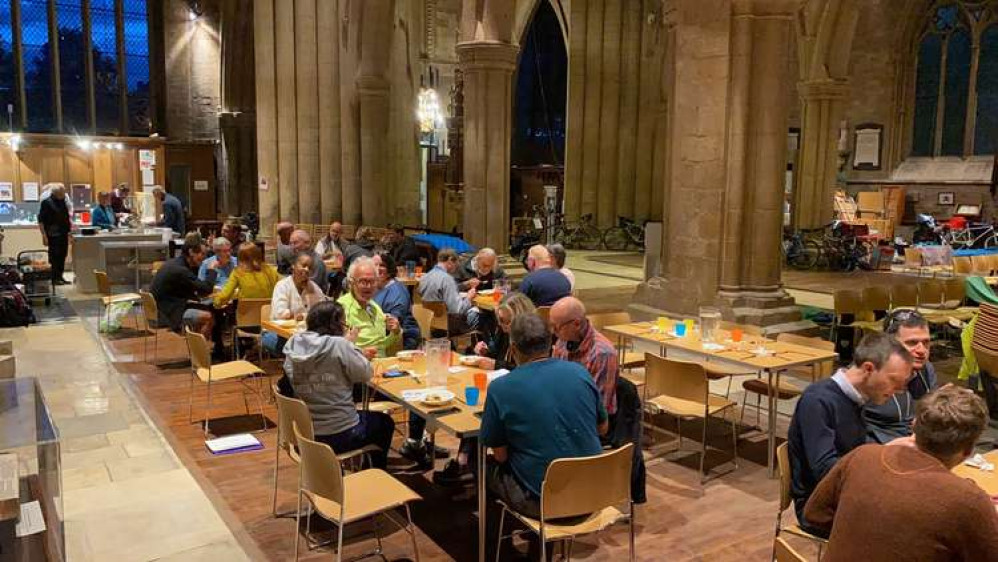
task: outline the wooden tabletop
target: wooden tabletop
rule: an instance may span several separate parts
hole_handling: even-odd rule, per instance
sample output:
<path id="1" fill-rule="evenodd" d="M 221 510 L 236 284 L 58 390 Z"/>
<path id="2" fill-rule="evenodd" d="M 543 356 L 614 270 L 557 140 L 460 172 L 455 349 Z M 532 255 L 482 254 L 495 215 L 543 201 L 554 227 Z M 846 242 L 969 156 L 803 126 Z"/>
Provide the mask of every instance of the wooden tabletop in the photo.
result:
<path id="1" fill-rule="evenodd" d="M 493 311 L 499 306 L 492 293 L 488 294 L 477 294 L 474 300 L 474 305 L 481 310 Z"/>
<path id="2" fill-rule="evenodd" d="M 455 400 L 450 404 L 437 408 L 430 408 L 419 402 L 408 402 L 403 399 L 402 391 L 427 388 L 425 359 L 421 356 L 411 361 L 402 361 L 395 357 L 374 359 L 376 375 L 369 384 L 372 388 L 433 424 L 460 438 L 477 436 L 480 429 L 480 414 L 484 407 L 486 393 L 481 393 L 477 405 L 473 407 L 465 404 L 465 388 L 474 385 L 474 374 L 485 370 L 458 365 L 458 355 L 452 354 L 452 364 L 458 366 L 463 370 L 448 375 L 446 388 L 455 394 Z M 409 376 L 394 378 L 384 378 L 379 374 L 392 369 L 404 370 L 418 376 Z"/>
<path id="3" fill-rule="evenodd" d="M 657 331 L 655 322 L 640 322 L 628 324 L 605 327 L 603 331 L 627 338 L 657 344 L 664 347 L 685 351 L 750 368 L 757 371 L 765 369 L 779 370 L 831 360 L 837 357 L 836 353 L 819 349 L 776 341 L 746 334 L 740 343 L 731 342 L 729 331 L 718 330 L 718 343 L 725 347 L 717 350 L 705 349 L 698 333 L 688 334 L 682 338 Z M 758 354 L 754 351 L 762 346 L 766 350 L 767 354 Z"/>
<path id="4" fill-rule="evenodd" d="M 275 321 L 267 319 L 261 321 L 261 325 L 262 329 L 276 334 L 285 339 L 290 339 L 291 337 L 296 331 L 299 324 L 303 324 L 305 322 L 298 322 L 290 320 L 284 321 Z"/>
<path id="5" fill-rule="evenodd" d="M 406 286 L 414 286 L 418 285 L 422 277 L 422 273 L 421 275 L 414 277 L 397 277 L 396 281 Z"/>
<path id="6" fill-rule="evenodd" d="M 994 471 L 988 472 L 961 463 L 951 471 L 957 475 L 972 480 L 988 494 L 991 496 L 998 496 L 998 472 Z M 998 465 L 998 449 L 982 456 L 992 464 Z"/>

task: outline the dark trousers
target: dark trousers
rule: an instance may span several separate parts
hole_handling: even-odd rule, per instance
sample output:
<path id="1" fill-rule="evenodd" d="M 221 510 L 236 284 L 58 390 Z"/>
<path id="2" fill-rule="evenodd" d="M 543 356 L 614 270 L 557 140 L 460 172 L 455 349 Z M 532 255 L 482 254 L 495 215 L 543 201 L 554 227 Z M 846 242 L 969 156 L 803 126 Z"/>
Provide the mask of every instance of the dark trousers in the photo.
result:
<path id="1" fill-rule="evenodd" d="M 54 282 L 62 279 L 65 268 L 65 263 L 68 253 L 69 240 L 68 236 L 48 236 L 48 256 L 51 267 L 52 280 Z"/>
<path id="2" fill-rule="evenodd" d="M 487 460 L 486 473 L 486 484 L 489 492 L 504 503 L 510 508 L 518 513 L 534 519 L 540 519 L 540 498 L 520 483 L 516 478 L 509 467 L 508 463 L 499 463 L 490 456 Z"/>
<path id="3" fill-rule="evenodd" d="M 371 444 L 378 446 L 382 450 L 371 454 L 372 465 L 376 468 L 385 469 L 387 465 L 387 458 L 394 429 L 394 420 L 388 415 L 380 412 L 358 411 L 359 423 L 350 429 L 333 435 L 317 435 L 316 440 L 327 444 L 338 454 L 358 449 Z"/>

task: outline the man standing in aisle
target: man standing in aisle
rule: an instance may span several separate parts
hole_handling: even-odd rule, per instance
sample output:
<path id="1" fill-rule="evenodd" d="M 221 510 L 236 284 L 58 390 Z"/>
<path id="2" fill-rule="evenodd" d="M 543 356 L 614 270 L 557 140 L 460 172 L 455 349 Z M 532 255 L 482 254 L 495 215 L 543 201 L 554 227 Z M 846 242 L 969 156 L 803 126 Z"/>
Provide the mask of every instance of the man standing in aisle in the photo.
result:
<path id="1" fill-rule="evenodd" d="M 158 224 L 159 226 L 168 227 L 181 236 L 185 235 L 186 231 L 185 220 L 185 212 L 179 199 L 172 194 L 168 193 L 160 186 L 154 186 L 153 191 L 154 196 L 162 205 L 162 219 Z"/>
<path id="2" fill-rule="evenodd" d="M 43 244 L 48 248 L 48 256 L 51 269 L 52 281 L 53 285 L 65 285 L 69 283 L 63 277 L 68 250 L 72 238 L 70 213 L 66 200 L 65 187 L 60 183 L 46 185 L 46 190 L 50 190 L 50 196 L 42 200 L 39 213 L 37 218 L 42 237 Z"/>

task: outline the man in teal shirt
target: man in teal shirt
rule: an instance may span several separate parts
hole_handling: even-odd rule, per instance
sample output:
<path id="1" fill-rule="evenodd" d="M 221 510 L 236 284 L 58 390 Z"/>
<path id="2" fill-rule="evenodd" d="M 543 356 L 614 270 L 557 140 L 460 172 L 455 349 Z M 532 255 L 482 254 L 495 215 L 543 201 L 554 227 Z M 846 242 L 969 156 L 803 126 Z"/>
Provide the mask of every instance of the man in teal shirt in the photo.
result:
<path id="1" fill-rule="evenodd" d="M 370 359 L 387 356 L 390 352 L 401 348 L 402 334 L 398 319 L 390 315 L 386 315 L 373 299 L 377 291 L 377 268 L 372 258 L 364 257 L 355 259 L 348 270 L 347 279 L 350 290 L 339 298 L 337 302 L 344 308 L 348 330 L 357 330 L 357 337 L 355 343 L 365 354 Z"/>
<path id="2" fill-rule="evenodd" d="M 550 336 L 543 321 L 535 313 L 515 317 L 511 330 L 511 345 L 518 367 L 489 385 L 480 433 L 482 444 L 492 449 L 496 464 L 488 468 L 487 482 L 490 490 L 514 510 L 531 518 L 539 518 L 541 487 L 547 468 L 554 459 L 585 457 L 602 453 L 599 435 L 607 433 L 607 415 L 598 390 L 588 372 L 578 364 L 550 357 Z"/>

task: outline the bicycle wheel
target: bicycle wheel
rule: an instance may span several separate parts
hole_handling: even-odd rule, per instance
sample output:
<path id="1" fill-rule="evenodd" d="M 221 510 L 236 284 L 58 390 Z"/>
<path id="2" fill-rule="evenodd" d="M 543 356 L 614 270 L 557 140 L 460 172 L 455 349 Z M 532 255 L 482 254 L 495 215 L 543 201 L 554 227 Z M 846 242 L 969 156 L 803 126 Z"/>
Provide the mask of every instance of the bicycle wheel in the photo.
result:
<path id="1" fill-rule="evenodd" d="M 625 230 L 620 227 L 612 227 L 603 234 L 603 244 L 607 250 L 616 251 L 622 251 L 626 250 L 629 242 L 629 238 Z"/>
<path id="2" fill-rule="evenodd" d="M 596 250 L 600 249 L 602 242 L 602 232 L 595 226 L 587 224 L 580 227 L 577 233 L 577 243 L 580 248 L 586 250 Z"/>
<path id="3" fill-rule="evenodd" d="M 570 243 L 566 238 L 569 234 L 569 233 L 564 226 L 556 226 L 552 234 L 552 240 L 555 242 L 560 243 L 567 248 L 570 247 Z"/>
<path id="4" fill-rule="evenodd" d="M 813 241 L 805 241 L 796 250 L 796 252 L 788 255 L 788 261 L 790 266 L 796 269 L 807 270 L 814 268 L 818 261 L 821 251 L 820 245 Z"/>
<path id="5" fill-rule="evenodd" d="M 983 248 L 987 249 L 989 248 L 998 247 L 998 233 L 992 233 L 990 236 L 985 238 L 983 242 Z"/>

